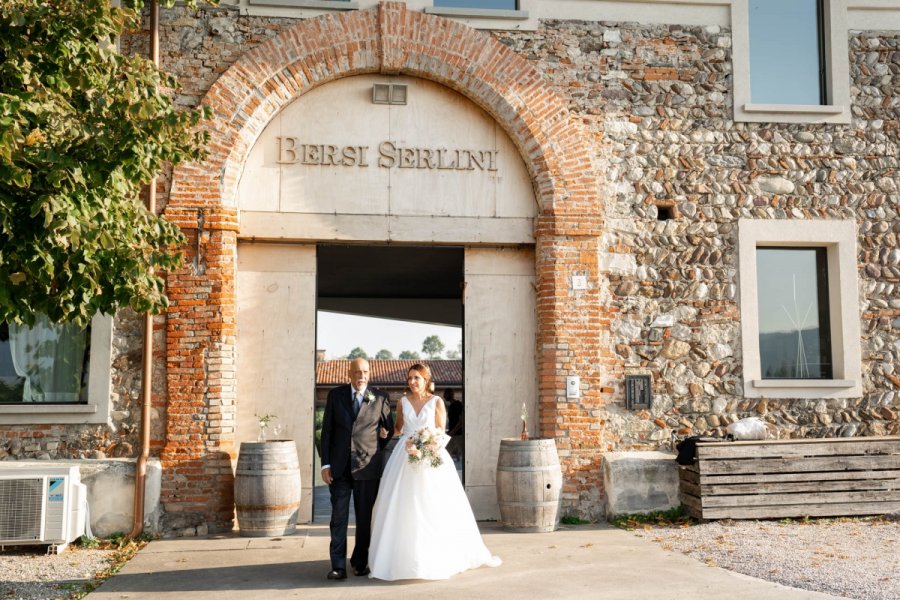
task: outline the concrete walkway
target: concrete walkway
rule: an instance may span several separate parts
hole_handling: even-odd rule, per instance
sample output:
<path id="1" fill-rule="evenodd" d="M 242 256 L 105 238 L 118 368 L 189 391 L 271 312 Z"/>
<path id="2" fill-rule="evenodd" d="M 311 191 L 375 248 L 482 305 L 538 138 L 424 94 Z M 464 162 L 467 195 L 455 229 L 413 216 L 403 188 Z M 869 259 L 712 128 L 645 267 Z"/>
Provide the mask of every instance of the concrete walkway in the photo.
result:
<path id="1" fill-rule="evenodd" d="M 324 579 L 329 569 L 327 525 L 302 526 L 295 535 L 282 538 L 242 538 L 232 535 L 154 541 L 90 596 L 90 600 L 185 599 L 213 598 L 217 600 L 256 598 L 446 598 L 450 599 L 575 598 L 638 600 L 658 599 L 787 600 L 826 600 L 834 596 L 793 589 L 705 565 L 683 555 L 661 549 L 657 544 L 608 526 L 571 526 L 553 533 L 519 534 L 505 532 L 495 523 L 480 524 L 487 546 L 504 560 L 503 566 L 465 572 L 447 581 L 382 582 L 353 576 L 339 583 Z"/>

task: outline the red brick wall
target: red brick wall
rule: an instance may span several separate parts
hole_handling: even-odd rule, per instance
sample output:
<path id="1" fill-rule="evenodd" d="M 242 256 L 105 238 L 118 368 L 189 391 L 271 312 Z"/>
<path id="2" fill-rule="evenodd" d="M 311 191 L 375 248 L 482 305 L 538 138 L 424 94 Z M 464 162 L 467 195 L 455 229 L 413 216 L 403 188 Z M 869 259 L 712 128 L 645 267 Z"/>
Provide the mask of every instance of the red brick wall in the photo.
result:
<path id="1" fill-rule="evenodd" d="M 488 35 L 444 19 L 406 10 L 404 2 L 385 2 L 376 9 L 350 12 L 302 21 L 246 53 L 215 82 L 202 102 L 214 109 L 215 119 L 206 125 L 213 139 L 206 162 L 176 168 L 166 212 L 188 235 L 186 268 L 167 277 L 171 304 L 167 317 L 168 402 L 162 500 L 174 528 L 207 522 L 212 530 L 230 527 L 231 488 L 229 459 L 234 453 L 235 304 L 234 287 L 237 225 L 233 199 L 243 160 L 257 136 L 275 113 L 302 93 L 333 79 L 370 72 L 396 73 L 432 79 L 462 93 L 495 117 L 518 147 L 532 177 L 541 210 L 537 225 L 537 298 L 539 333 L 537 342 L 542 435 L 557 437 L 566 476 L 565 498 L 569 505 L 600 500 L 600 452 L 603 432 L 593 426 L 589 408 L 604 403 L 599 374 L 611 359 L 599 342 L 608 317 L 601 308 L 598 289 L 574 292 L 568 286 L 571 274 L 598 275 L 597 244 L 603 225 L 597 178 L 581 127 L 534 66 Z M 585 397 L 577 409 L 565 401 L 565 374 L 577 371 L 586 385 Z M 198 229 L 198 214 L 203 210 L 203 230 Z"/>

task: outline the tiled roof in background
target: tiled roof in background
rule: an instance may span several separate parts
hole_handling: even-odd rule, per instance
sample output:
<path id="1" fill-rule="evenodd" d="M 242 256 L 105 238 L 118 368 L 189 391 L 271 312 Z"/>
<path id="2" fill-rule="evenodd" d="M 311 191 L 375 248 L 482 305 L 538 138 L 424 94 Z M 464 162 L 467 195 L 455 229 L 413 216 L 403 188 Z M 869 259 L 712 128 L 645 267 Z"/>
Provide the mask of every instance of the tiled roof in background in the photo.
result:
<path id="1" fill-rule="evenodd" d="M 374 386 L 405 386 L 408 371 L 411 366 L 417 363 L 426 364 L 431 370 L 436 388 L 451 385 L 463 385 L 462 360 L 388 360 L 368 359 L 370 370 L 370 383 Z M 316 385 L 327 386 L 349 383 L 348 372 L 350 360 L 329 360 L 318 362 L 316 366 Z"/>

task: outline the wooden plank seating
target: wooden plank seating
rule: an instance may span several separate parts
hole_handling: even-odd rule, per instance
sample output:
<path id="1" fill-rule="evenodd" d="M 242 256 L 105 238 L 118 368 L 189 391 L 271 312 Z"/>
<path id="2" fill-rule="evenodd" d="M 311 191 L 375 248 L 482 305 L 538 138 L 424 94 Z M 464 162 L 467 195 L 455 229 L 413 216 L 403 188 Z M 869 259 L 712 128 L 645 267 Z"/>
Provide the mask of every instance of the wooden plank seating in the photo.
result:
<path id="1" fill-rule="evenodd" d="M 861 438 L 831 438 L 701 443 L 697 445 L 697 455 L 693 465 L 680 467 L 680 498 L 687 514 L 700 519 L 744 519 L 819 516 L 847 516 L 884 514 L 900 510 L 900 436 Z"/>

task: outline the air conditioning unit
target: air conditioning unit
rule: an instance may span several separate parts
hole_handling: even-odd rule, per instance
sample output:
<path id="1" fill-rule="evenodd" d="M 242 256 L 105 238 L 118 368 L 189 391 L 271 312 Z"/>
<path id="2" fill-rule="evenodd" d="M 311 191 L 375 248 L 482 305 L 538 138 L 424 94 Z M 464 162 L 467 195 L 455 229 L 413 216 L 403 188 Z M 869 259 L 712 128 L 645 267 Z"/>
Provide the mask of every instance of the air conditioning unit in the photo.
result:
<path id="1" fill-rule="evenodd" d="M 62 552 L 68 544 L 78 539 L 85 531 L 87 508 L 87 487 L 80 482 L 80 471 L 78 465 L 56 465 L 31 462 L 0 461 L 0 547 L 10 545 L 48 545 L 57 552 Z"/>

